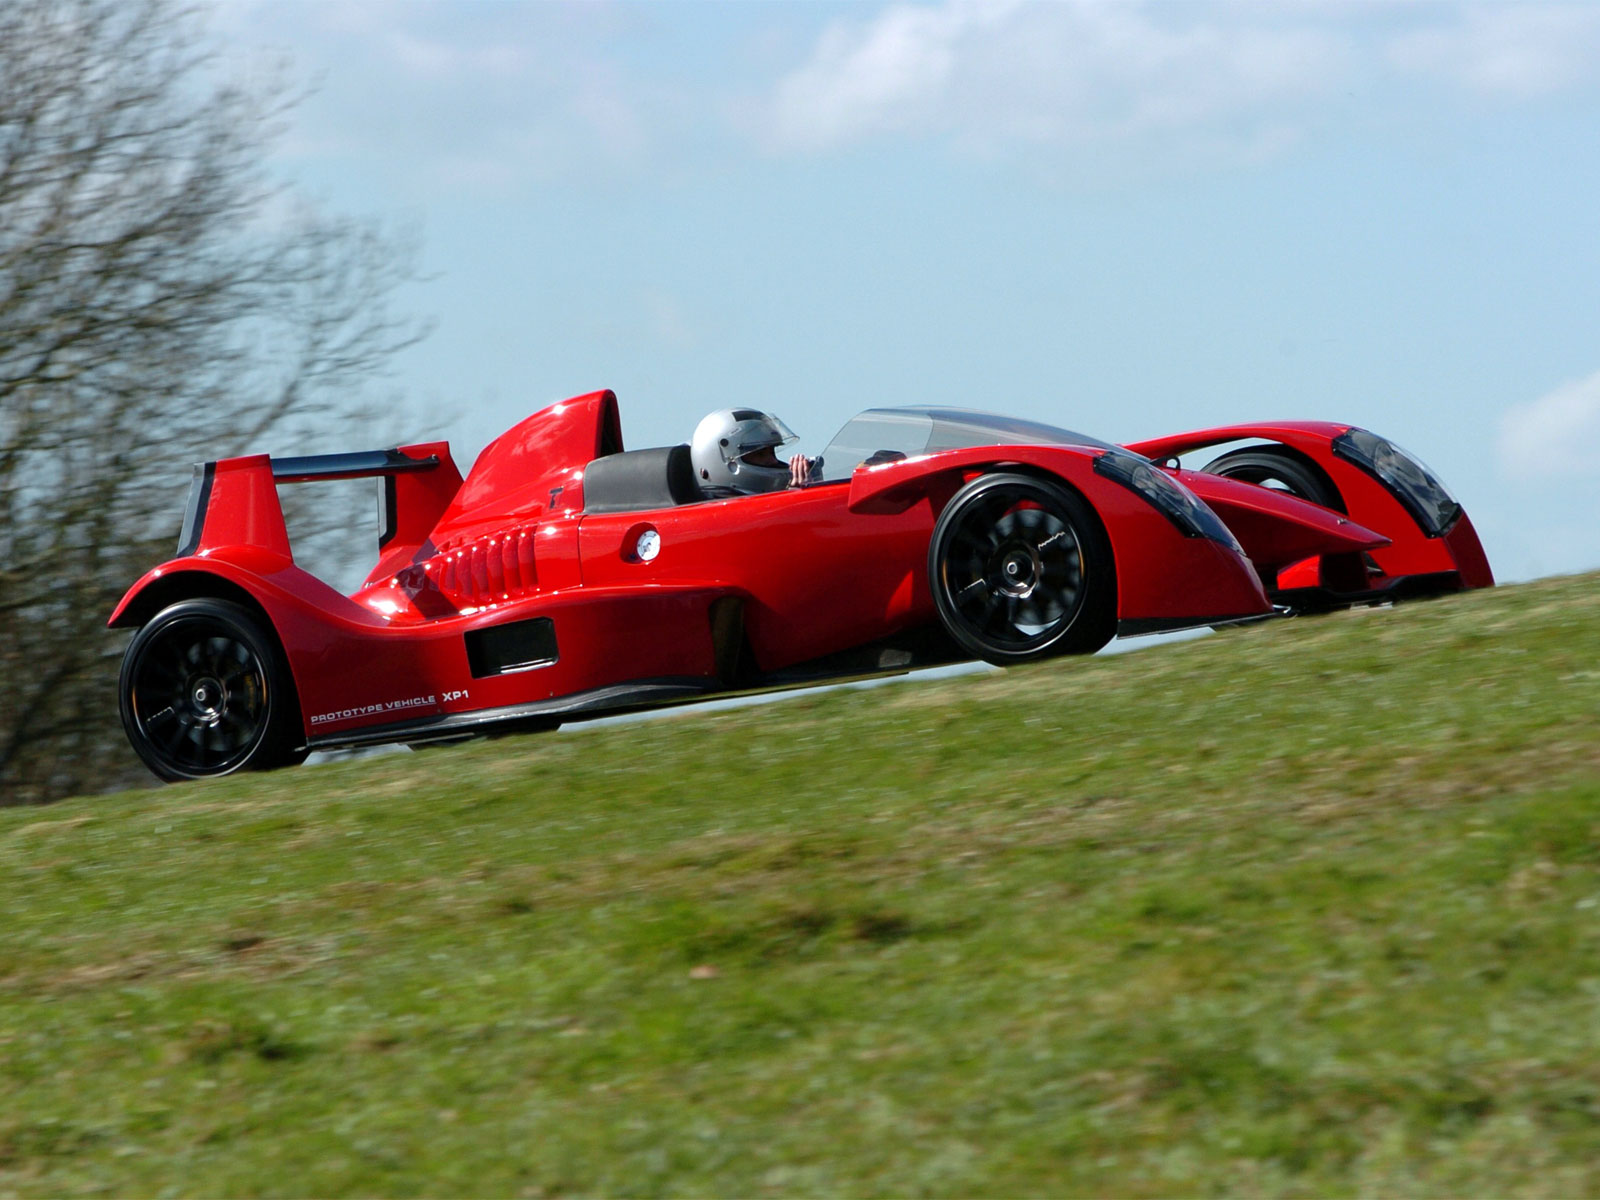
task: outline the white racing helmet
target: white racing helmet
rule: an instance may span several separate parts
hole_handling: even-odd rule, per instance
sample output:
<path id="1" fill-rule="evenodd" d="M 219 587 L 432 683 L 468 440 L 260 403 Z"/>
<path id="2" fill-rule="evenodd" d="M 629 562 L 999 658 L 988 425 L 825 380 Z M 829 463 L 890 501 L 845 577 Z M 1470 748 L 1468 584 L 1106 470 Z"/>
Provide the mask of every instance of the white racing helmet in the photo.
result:
<path id="1" fill-rule="evenodd" d="M 697 425 L 691 441 L 691 458 L 698 483 L 708 495 L 754 494 L 783 490 L 790 480 L 789 466 L 775 454 L 778 447 L 797 440 L 795 435 L 778 417 L 752 409 L 729 409 L 712 412 Z"/>

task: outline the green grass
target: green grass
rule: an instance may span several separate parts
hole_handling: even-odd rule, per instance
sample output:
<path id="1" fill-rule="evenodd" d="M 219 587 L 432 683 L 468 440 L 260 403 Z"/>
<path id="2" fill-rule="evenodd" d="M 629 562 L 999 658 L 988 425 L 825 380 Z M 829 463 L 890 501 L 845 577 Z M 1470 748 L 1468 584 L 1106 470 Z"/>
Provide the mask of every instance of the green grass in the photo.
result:
<path id="1" fill-rule="evenodd" d="M 1401 608 L 1279 623 L 1131 655 L 792 699 L 782 704 L 400 755 L 0 814 L 0 1194 L 230 1194 L 1594 1194 L 1600 1191 L 1600 578 L 1590 574 Z"/>

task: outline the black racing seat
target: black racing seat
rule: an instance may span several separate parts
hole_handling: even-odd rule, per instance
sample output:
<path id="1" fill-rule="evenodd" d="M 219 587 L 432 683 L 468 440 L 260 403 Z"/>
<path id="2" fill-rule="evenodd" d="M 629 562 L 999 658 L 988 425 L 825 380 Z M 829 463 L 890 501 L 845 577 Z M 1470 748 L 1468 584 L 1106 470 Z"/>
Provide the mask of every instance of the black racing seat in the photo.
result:
<path id="1" fill-rule="evenodd" d="M 646 511 L 693 503 L 706 499 L 695 477 L 688 443 L 675 446 L 622 452 L 593 460 L 584 469 L 584 512 L 595 513 Z"/>

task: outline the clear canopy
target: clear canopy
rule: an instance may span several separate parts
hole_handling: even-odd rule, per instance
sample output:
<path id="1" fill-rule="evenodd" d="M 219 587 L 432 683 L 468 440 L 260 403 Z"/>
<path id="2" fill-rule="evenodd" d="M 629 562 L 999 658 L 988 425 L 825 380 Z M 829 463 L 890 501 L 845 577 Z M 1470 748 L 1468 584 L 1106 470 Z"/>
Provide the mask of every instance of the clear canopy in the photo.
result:
<path id="1" fill-rule="evenodd" d="M 863 462 L 915 456 L 953 449 L 989 445 L 1035 444 L 1066 444 L 1106 449 L 1115 448 L 1099 439 L 1043 423 L 960 408 L 936 407 L 898 407 L 865 410 L 846 424 L 822 453 L 824 479 L 844 480 Z"/>

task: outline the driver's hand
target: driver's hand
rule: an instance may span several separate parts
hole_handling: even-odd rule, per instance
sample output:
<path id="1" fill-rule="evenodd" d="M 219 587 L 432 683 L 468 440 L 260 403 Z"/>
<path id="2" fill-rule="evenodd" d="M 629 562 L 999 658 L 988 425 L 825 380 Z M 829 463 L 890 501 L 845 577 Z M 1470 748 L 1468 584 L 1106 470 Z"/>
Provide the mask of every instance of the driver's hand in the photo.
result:
<path id="1" fill-rule="evenodd" d="M 790 478 L 790 487 L 798 487 L 806 485 L 810 480 L 810 461 L 802 454 L 796 454 L 789 460 Z"/>

